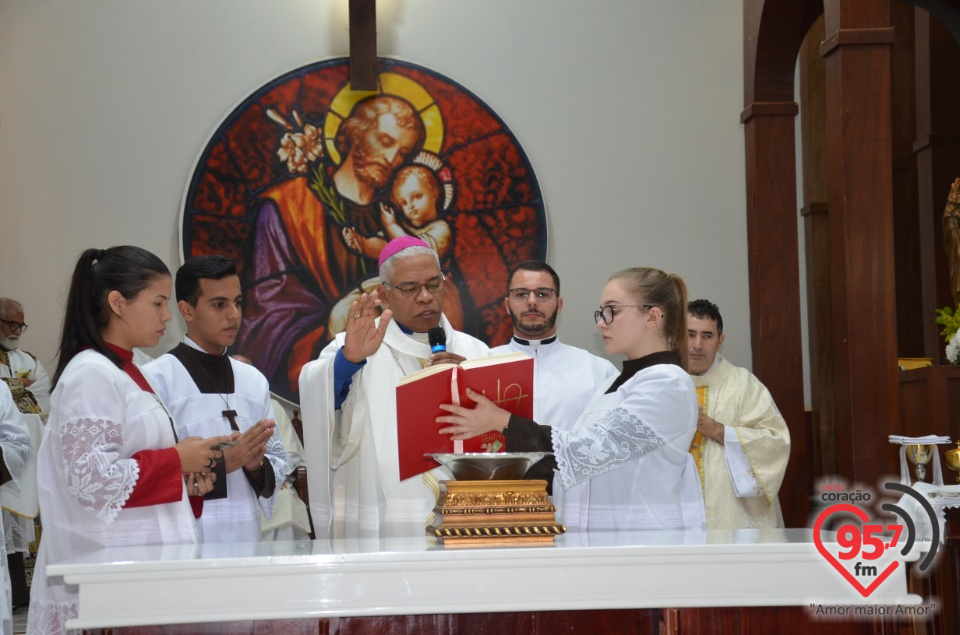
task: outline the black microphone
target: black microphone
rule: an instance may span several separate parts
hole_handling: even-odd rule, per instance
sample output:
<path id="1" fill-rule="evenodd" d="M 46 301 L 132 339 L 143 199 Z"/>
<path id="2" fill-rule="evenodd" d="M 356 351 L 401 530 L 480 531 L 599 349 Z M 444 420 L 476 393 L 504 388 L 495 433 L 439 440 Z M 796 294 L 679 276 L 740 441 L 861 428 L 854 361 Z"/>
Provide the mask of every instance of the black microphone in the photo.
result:
<path id="1" fill-rule="evenodd" d="M 438 326 L 431 328 L 428 332 L 428 339 L 432 353 L 437 353 L 446 351 L 446 334 L 442 327 Z"/>

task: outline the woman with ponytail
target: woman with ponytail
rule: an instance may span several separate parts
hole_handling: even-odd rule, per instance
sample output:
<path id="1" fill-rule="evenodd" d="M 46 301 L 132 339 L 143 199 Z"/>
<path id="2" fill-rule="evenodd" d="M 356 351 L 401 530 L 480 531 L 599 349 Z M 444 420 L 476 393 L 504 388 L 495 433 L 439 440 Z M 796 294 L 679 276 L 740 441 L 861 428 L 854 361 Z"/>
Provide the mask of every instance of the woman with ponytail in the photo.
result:
<path id="1" fill-rule="evenodd" d="M 697 428 L 698 408 L 696 390 L 687 372 L 686 287 L 681 277 L 650 268 L 632 268 L 615 273 L 604 287 L 595 319 L 607 353 L 626 355 L 621 374 L 597 392 L 572 429 L 563 431 L 509 414 L 484 397 L 468 389 L 468 395 L 478 404 L 473 410 L 454 405 L 442 406 L 450 413 L 436 420 L 450 425 L 442 431 L 456 440 L 470 438 L 492 430 L 503 431 L 508 451 L 553 451 L 557 466 L 552 490 L 562 521 L 570 530 L 697 529 L 705 527 L 704 505 L 697 468 L 688 450 Z"/>
<path id="2" fill-rule="evenodd" d="M 45 566 L 108 546 L 192 543 L 199 541 L 194 513 L 202 508 L 202 496 L 213 488 L 212 470 L 220 453 L 210 446 L 230 439 L 226 437 L 180 439 L 175 425 L 160 399 L 132 360 L 134 347 L 156 347 L 171 316 L 167 306 L 172 290 L 170 272 L 158 257 L 138 247 L 120 246 L 105 250 L 89 249 L 81 255 L 74 272 L 67 300 L 46 435 L 38 452 L 38 479 L 43 532 L 31 590 L 27 633 L 66 633 L 66 621 L 77 616 L 77 592 L 58 578 L 46 578 Z"/>

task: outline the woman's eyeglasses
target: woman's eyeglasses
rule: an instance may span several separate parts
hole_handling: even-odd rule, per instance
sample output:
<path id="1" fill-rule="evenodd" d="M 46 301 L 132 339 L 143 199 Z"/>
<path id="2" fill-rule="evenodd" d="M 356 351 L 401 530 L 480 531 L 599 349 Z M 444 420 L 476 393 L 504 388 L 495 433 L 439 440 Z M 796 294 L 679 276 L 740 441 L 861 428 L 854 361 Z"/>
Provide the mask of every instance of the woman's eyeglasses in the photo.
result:
<path id="1" fill-rule="evenodd" d="M 595 323 L 599 324 L 601 320 L 608 325 L 613 322 L 615 315 L 619 314 L 619 309 L 630 307 L 645 308 L 649 309 L 654 308 L 654 305 L 643 304 L 641 305 L 610 305 L 602 307 L 600 310 L 594 312 Z"/>

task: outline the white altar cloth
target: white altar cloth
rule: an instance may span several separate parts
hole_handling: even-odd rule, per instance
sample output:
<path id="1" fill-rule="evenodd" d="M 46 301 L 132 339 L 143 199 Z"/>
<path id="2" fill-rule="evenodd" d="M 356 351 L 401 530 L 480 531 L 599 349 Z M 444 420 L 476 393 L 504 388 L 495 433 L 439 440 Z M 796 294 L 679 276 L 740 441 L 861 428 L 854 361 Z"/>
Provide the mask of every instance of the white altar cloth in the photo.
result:
<path id="1" fill-rule="evenodd" d="M 79 586 L 79 616 L 67 624 L 74 628 L 324 617 L 633 608 L 887 604 L 919 604 L 921 597 L 907 594 L 906 569 L 903 565 L 867 598 L 860 596 L 817 552 L 809 529 L 718 531 L 666 531 L 566 534 L 558 537 L 554 546 L 486 549 L 442 549 L 420 537 L 357 541 L 314 541 L 115 548 L 49 566 L 47 572 Z M 905 560 L 916 560 L 927 545 L 919 545 Z"/>

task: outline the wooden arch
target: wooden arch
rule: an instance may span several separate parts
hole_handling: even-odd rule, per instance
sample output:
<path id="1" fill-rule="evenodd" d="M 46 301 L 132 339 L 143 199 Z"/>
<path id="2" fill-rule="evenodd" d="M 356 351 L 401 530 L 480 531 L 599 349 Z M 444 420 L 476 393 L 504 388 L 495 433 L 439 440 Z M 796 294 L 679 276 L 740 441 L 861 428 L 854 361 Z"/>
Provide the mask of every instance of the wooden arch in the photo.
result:
<path id="1" fill-rule="evenodd" d="M 806 526 L 812 480 L 826 470 L 872 486 L 881 476 L 895 472 L 898 464 L 885 437 L 903 432 L 900 420 L 897 321 L 891 122 L 891 53 L 894 42 L 890 0 L 744 0 L 744 109 L 741 114 L 745 135 L 747 210 L 753 370 L 769 388 L 790 425 L 793 444 L 791 463 L 781 494 L 787 526 Z M 828 276 L 829 297 L 820 301 L 820 332 L 811 316 L 811 364 L 814 368 L 814 400 L 823 406 L 827 425 L 812 425 L 804 411 L 800 313 L 797 176 L 795 69 L 806 35 L 822 15 L 824 34 L 817 53 L 824 70 L 825 150 L 821 158 L 825 189 L 813 203 L 807 198 L 804 213 L 822 212 L 823 243 L 829 243 L 829 256 L 822 275 Z M 927 357 L 938 344 L 931 321 L 939 295 L 928 279 L 941 277 L 929 253 L 923 271 L 925 290 L 921 307 L 912 307 L 918 316 L 928 315 L 923 347 Z M 956 0 L 916 0 L 910 3 L 923 9 L 945 26 L 960 43 L 960 3 Z M 925 191 L 921 182 L 919 196 L 931 211 L 936 200 L 941 212 L 946 193 Z M 827 446 L 832 453 L 828 462 L 813 461 L 813 455 Z M 815 255 L 809 240 L 812 218 L 806 219 L 808 260 Z M 928 251 L 935 242 L 932 228 L 924 240 Z M 818 359 L 816 340 L 828 343 L 819 349 L 825 359 Z M 952 140 L 957 156 L 960 161 L 960 142 Z M 826 430 L 827 437 L 818 440 L 816 433 Z"/>

